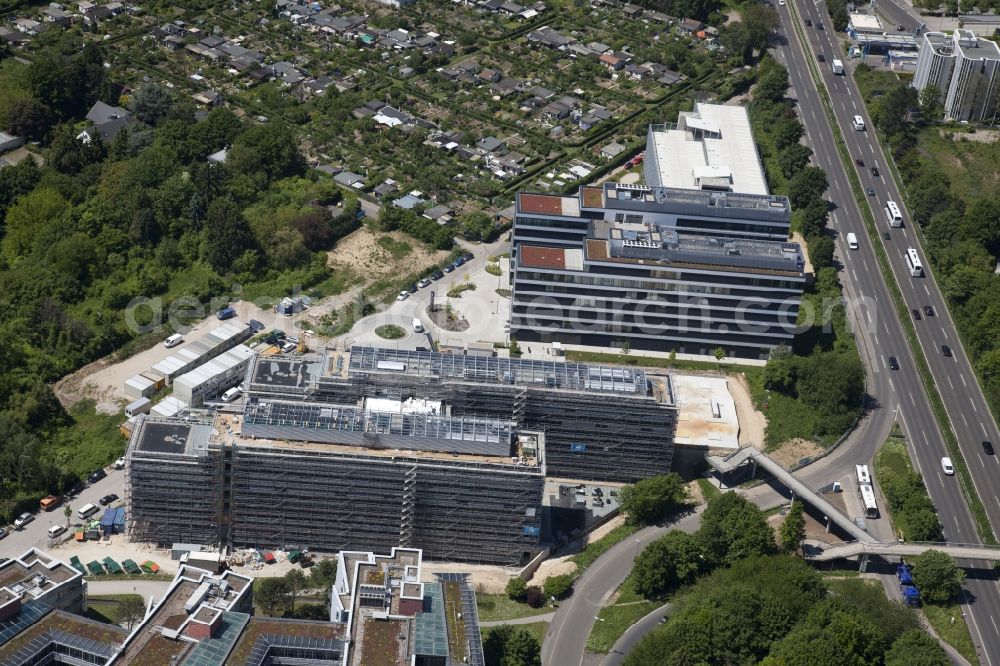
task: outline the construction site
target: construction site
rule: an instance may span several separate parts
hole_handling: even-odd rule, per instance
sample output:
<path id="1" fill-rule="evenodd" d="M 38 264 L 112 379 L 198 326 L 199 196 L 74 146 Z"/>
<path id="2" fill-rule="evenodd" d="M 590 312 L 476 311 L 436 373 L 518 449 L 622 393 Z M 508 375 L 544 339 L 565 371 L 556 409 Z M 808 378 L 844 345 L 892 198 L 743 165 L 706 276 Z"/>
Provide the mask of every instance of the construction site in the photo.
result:
<path id="1" fill-rule="evenodd" d="M 415 546 L 432 559 L 515 566 L 528 562 L 540 550 L 543 487 L 546 476 L 627 482 L 670 471 L 676 416 L 670 379 L 630 368 L 355 347 L 347 351 L 324 351 L 304 356 L 253 357 L 246 373 L 244 406 L 223 412 L 191 411 L 181 418 L 138 418 L 126 455 L 125 499 L 130 540 L 160 545 L 184 542 L 234 547 L 278 548 L 295 545 L 323 552 Z"/>

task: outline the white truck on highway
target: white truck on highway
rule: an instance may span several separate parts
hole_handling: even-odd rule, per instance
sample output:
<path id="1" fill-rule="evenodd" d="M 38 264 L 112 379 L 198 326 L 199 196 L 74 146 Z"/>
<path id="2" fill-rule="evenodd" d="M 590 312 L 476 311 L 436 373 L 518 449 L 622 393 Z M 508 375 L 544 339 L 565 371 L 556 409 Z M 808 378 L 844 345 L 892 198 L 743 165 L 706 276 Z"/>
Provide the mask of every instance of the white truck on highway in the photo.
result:
<path id="1" fill-rule="evenodd" d="M 833 59 L 831 64 L 832 70 L 835 75 L 844 75 L 844 69 L 843 62 L 838 59 Z"/>

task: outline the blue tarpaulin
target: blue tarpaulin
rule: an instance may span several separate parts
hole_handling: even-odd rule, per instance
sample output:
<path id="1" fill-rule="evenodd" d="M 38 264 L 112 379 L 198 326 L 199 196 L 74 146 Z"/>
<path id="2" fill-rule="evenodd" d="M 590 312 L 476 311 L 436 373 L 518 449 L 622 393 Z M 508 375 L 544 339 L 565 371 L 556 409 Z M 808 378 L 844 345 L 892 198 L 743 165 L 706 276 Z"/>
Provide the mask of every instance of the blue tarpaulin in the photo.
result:
<path id="1" fill-rule="evenodd" d="M 113 534 L 116 509 L 111 508 L 106 509 L 100 522 L 101 531 L 105 534 Z"/>
<path id="2" fill-rule="evenodd" d="M 125 530 L 125 507 L 119 507 L 115 510 L 114 523 L 114 533 L 123 533 Z"/>

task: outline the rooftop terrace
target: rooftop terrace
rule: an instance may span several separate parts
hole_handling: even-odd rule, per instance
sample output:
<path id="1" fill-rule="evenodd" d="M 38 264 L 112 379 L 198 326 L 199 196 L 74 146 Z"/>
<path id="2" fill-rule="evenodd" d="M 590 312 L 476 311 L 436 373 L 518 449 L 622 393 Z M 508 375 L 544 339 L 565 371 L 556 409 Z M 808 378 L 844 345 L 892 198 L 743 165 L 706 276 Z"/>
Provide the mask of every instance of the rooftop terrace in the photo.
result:
<path id="1" fill-rule="evenodd" d="M 653 188 L 644 186 L 605 182 L 604 187 L 604 209 L 611 210 L 645 211 L 652 212 L 663 211 L 717 217 L 730 217 L 754 220 L 785 222 L 790 221 L 791 207 L 785 196 L 659 187 Z"/>

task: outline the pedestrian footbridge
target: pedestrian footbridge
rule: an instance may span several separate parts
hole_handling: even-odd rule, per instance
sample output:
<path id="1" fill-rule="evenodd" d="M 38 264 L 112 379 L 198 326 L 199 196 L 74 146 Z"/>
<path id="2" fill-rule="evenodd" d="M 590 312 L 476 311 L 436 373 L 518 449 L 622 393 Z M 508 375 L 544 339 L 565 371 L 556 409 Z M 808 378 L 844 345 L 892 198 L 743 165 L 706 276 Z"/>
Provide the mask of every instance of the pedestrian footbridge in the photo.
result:
<path id="1" fill-rule="evenodd" d="M 833 545 L 813 540 L 807 540 L 801 545 L 805 559 L 816 561 L 827 561 L 869 555 L 904 557 L 913 557 L 931 549 L 941 551 L 957 559 L 1000 561 L 1000 546 L 993 546 L 978 544 L 933 543 L 917 542 L 863 542 L 857 541 Z"/>

